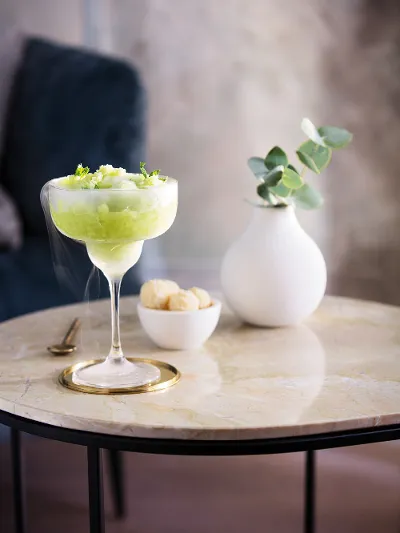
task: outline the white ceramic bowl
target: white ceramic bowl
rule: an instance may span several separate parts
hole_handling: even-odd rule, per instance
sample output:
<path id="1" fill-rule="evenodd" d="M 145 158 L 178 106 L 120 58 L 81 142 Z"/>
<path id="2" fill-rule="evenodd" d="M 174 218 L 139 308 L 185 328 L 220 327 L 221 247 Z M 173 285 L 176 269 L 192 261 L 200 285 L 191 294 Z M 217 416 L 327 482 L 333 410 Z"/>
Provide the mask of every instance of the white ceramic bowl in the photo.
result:
<path id="1" fill-rule="evenodd" d="M 146 333 L 155 344 L 164 349 L 177 350 L 186 350 L 198 348 L 209 338 L 214 331 L 218 323 L 221 311 L 221 303 L 213 298 L 213 305 L 204 309 L 192 311 L 176 311 L 149 309 L 138 303 L 137 308 L 139 319 L 142 326 Z"/>

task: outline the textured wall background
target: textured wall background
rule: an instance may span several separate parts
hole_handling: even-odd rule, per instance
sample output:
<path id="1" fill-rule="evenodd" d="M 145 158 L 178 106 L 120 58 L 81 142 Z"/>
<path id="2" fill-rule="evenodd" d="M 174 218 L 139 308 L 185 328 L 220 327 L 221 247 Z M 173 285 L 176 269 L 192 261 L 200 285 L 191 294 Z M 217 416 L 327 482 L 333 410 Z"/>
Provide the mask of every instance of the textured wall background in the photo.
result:
<path id="1" fill-rule="evenodd" d="M 398 178 L 400 130 L 399 110 L 400 94 L 400 4 L 396 0 L 231 0 L 34 0 L 1 0 L 0 19 L 17 21 L 26 30 L 68 42 L 87 45 L 125 58 L 138 66 L 149 92 L 148 163 L 180 179 L 180 210 L 175 226 L 157 242 L 170 270 L 189 283 L 202 280 L 210 287 L 218 285 L 218 265 L 227 246 L 244 229 L 252 210 L 242 199 L 254 195 L 254 181 L 246 166 L 247 156 L 263 154 L 274 144 L 281 144 L 291 152 L 303 138 L 298 125 L 304 115 L 319 123 L 338 123 L 354 131 L 355 139 L 351 149 L 337 154 L 329 170 L 314 181 L 326 196 L 326 207 L 319 212 L 299 213 L 303 226 L 320 244 L 329 264 L 330 291 L 400 303 L 399 271 L 400 263 L 400 182 Z M 144 256 L 149 274 L 156 274 L 157 256 L 151 253 Z M 148 242 L 145 248 L 156 249 Z"/>
<path id="2" fill-rule="evenodd" d="M 336 160 L 328 174 L 331 220 L 327 245 L 330 250 L 331 291 L 349 295 L 400 304 L 400 185 L 399 174 L 400 150 L 400 4 L 397 0 L 365 0 L 342 5 L 334 10 L 327 9 L 326 15 L 333 32 L 339 37 L 332 41 L 327 61 L 323 65 L 324 83 L 330 103 L 327 113 L 328 120 L 337 120 L 348 125 L 355 135 L 353 148 Z"/>
<path id="3" fill-rule="evenodd" d="M 0 0 L 0 31 L 2 35 L 4 30 L 14 26 L 31 34 L 43 36 L 72 44 L 80 44 L 84 33 L 82 13 L 83 15 L 83 0 Z"/>
<path id="4" fill-rule="evenodd" d="M 249 155 L 264 154 L 275 144 L 280 143 L 292 151 L 302 138 L 299 126 L 302 117 L 307 114 L 318 121 L 321 107 L 321 57 L 330 37 L 324 22 L 318 14 L 318 1 L 286 0 L 285 5 L 276 0 L 249 2 L 245 0 L 171 0 L 167 2 L 158 0 L 133 1 L 114 0 L 111 21 L 113 50 L 138 65 L 149 91 L 149 160 L 151 164 L 180 179 L 180 208 L 176 224 L 160 241 L 170 267 L 190 270 L 195 281 L 199 268 L 210 271 L 209 283 L 217 283 L 218 267 L 222 255 L 229 244 L 244 228 L 251 214 L 251 207 L 242 200 L 254 194 L 255 181 L 245 164 Z M 301 216 L 306 228 L 323 246 L 326 239 L 325 211 Z"/>
<path id="5" fill-rule="evenodd" d="M 217 283 L 217 265 L 225 249 L 246 224 L 251 210 L 241 199 L 252 195 L 254 184 L 245 164 L 248 155 L 262 153 L 277 142 L 292 150 L 302 137 L 297 127 L 302 116 L 310 116 L 315 122 L 345 125 L 356 134 L 351 149 L 337 154 L 331 167 L 323 176 L 314 180 L 326 195 L 326 207 L 317 213 L 299 213 L 303 226 L 320 243 L 328 263 L 330 292 L 400 303 L 399 271 L 400 263 L 400 182 L 398 178 L 400 130 L 399 114 L 400 88 L 400 5 L 397 0 L 306 0 L 269 0 L 248 2 L 244 0 L 171 0 L 167 3 L 159 0 L 136 1 L 114 0 L 111 23 L 113 49 L 139 66 L 150 92 L 149 161 L 181 179 L 181 206 L 177 223 L 162 240 L 169 266 L 181 265 L 196 277 L 198 268 L 209 269 L 209 283 Z"/>

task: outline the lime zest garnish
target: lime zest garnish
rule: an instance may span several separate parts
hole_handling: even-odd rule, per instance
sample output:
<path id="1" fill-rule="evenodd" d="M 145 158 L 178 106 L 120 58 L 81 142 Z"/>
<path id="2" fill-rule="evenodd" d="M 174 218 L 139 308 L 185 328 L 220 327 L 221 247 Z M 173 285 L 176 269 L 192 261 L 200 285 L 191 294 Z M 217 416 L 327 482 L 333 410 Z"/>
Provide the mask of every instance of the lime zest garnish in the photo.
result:
<path id="1" fill-rule="evenodd" d="M 83 166 L 81 162 L 80 164 L 78 164 L 77 168 L 76 168 L 74 176 L 75 176 L 80 179 L 83 179 L 88 173 L 89 175 L 90 170 L 88 166 L 84 167 Z"/>

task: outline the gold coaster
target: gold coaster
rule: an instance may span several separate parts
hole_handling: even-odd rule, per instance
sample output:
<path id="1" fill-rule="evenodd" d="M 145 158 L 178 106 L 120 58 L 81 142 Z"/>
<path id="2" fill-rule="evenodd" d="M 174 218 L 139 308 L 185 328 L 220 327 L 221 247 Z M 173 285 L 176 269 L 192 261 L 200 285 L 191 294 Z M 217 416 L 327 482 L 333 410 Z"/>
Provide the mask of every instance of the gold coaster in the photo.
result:
<path id="1" fill-rule="evenodd" d="M 71 389 L 75 391 L 93 394 L 111 395 L 118 394 L 137 394 L 156 391 L 168 388 L 172 386 L 178 382 L 181 376 L 180 372 L 173 366 L 167 363 L 151 359 L 141 358 L 127 358 L 131 363 L 139 362 L 152 364 L 160 370 L 161 374 L 160 378 L 155 383 L 151 383 L 144 385 L 120 388 L 111 388 L 97 387 L 77 384 L 72 381 L 72 376 L 75 371 L 95 364 L 105 362 L 101 359 L 91 360 L 77 363 L 63 370 L 59 377 L 60 384 L 67 388 Z"/>

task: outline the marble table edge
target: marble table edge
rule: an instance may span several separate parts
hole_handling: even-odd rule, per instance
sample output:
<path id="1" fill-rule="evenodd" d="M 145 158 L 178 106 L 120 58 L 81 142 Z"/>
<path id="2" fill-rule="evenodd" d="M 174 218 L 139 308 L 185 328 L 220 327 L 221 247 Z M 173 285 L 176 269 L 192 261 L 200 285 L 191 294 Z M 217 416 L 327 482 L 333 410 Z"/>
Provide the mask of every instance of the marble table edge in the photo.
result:
<path id="1" fill-rule="evenodd" d="M 332 434 L 337 432 L 388 427 L 394 425 L 400 425 L 400 414 L 378 415 L 374 417 L 366 417 L 328 422 L 327 421 L 294 425 L 262 427 L 215 428 L 205 426 L 197 428 L 157 426 L 147 426 L 136 423 L 132 425 L 109 421 L 105 425 L 104 421 L 94 419 L 90 420 L 70 415 L 62 415 L 62 423 L 54 413 L 46 410 L 33 409 L 27 406 L 0 399 L 0 411 L 15 415 L 23 418 L 55 427 L 100 434 L 133 438 L 209 441 L 236 441 L 290 438 Z M 71 391 L 70 394 L 81 394 Z"/>

